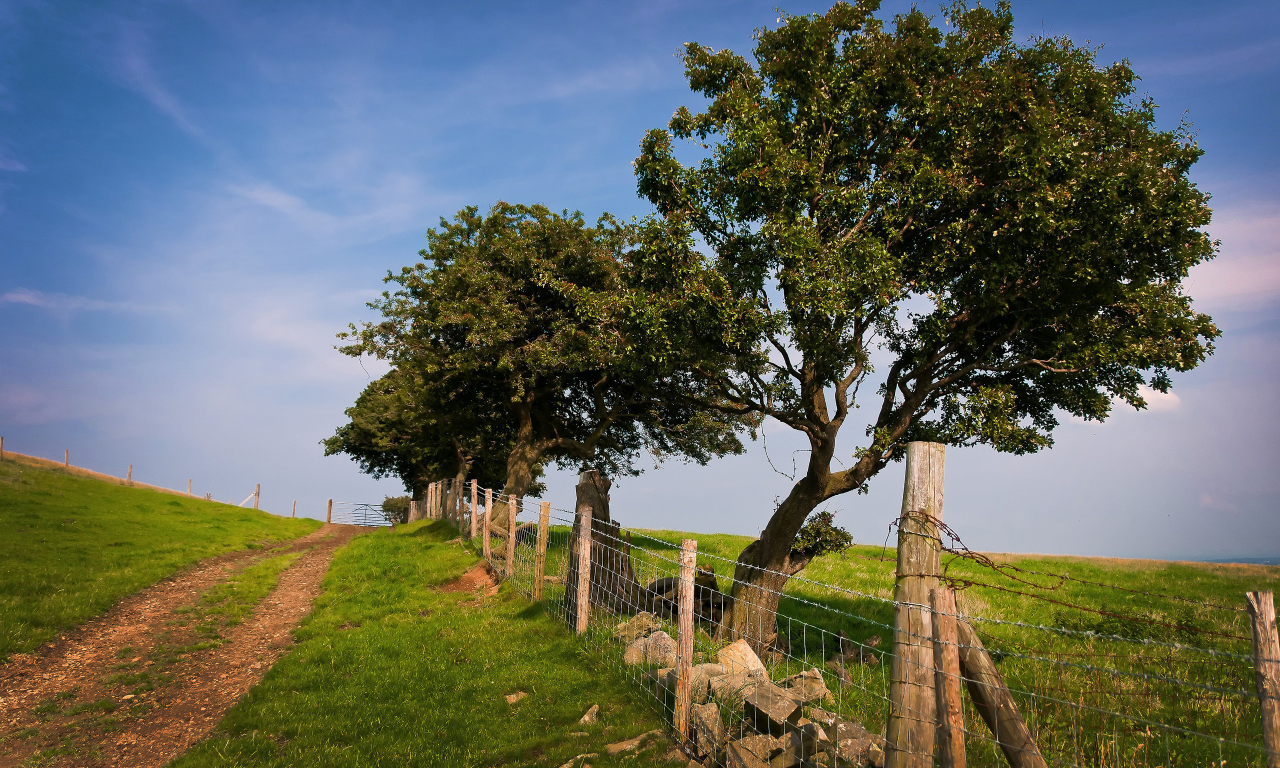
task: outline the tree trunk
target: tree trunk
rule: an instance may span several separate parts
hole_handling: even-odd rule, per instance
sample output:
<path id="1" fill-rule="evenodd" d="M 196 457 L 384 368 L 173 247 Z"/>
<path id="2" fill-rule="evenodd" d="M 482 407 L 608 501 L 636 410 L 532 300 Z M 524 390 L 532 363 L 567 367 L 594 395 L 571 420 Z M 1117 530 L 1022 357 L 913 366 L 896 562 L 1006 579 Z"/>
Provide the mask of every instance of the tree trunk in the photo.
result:
<path id="1" fill-rule="evenodd" d="M 644 608 L 643 590 L 632 569 L 629 556 L 622 545 L 619 524 L 611 519 L 609 508 L 609 489 L 612 483 L 595 469 L 581 473 L 577 490 L 577 509 L 588 503 L 592 509 L 592 536 L 590 586 L 588 597 L 591 604 L 603 606 L 615 612 L 632 614 Z M 576 545 L 571 545 L 566 581 L 566 605 L 577 605 L 578 577 L 579 565 Z M 576 543 L 581 529 L 581 517 L 576 512 L 571 541 Z"/>
<path id="2" fill-rule="evenodd" d="M 507 466 L 507 476 L 501 499 L 495 500 L 491 530 L 495 532 L 507 531 L 510 514 L 510 499 L 523 497 L 533 482 L 533 470 L 540 460 L 542 453 L 533 431 L 531 402 L 527 401 L 519 404 L 514 410 L 519 423 L 515 443 L 508 457 Z M 492 545 L 492 556 L 499 559 L 504 557 L 506 540 L 495 538 Z"/>
<path id="3" fill-rule="evenodd" d="M 807 473 L 793 487 L 789 495 L 771 517 L 760 538 L 747 546 L 740 554 L 736 564 L 730 604 L 717 631 L 717 638 L 730 640 L 745 639 L 759 656 L 763 654 L 776 638 L 776 612 L 783 588 L 790 577 L 800 571 L 805 563 L 792 563 L 791 550 L 796 536 L 810 514 L 823 500 L 834 441 L 828 444 L 811 441 L 812 448 Z"/>

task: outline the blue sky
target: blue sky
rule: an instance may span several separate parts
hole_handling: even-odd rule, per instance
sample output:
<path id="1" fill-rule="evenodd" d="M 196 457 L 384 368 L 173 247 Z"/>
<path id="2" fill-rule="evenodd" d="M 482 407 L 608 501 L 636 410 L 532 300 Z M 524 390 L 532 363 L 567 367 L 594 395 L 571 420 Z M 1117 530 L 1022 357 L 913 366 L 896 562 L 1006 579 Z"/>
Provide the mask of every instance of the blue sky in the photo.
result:
<path id="1" fill-rule="evenodd" d="M 239 501 L 260 482 L 267 509 L 322 515 L 324 499 L 377 500 L 399 485 L 362 476 L 343 458 L 324 458 L 317 443 L 343 421 L 342 411 L 382 367 L 333 352 L 334 333 L 363 318 L 385 272 L 415 260 L 426 228 L 465 205 L 529 201 L 596 214 L 643 215 L 630 167 L 644 129 L 663 125 L 680 104 L 696 105 L 675 55 L 686 40 L 748 52 L 753 28 L 776 23 L 775 2 L 501 3 L 0 2 L 0 432 L 11 450 L 58 458 L 69 448 L 75 464 L 156 483 Z M 1215 197 L 1212 234 L 1223 241 L 1220 258 L 1194 271 L 1188 290 L 1226 331 L 1217 354 L 1143 414 L 1120 408 L 1106 425 L 1064 422 L 1051 452 L 1014 458 L 977 448 L 949 452 L 946 517 L 972 547 L 989 550 L 1203 558 L 1280 555 L 1280 148 L 1280 3 L 1113 2 L 1014 2 L 1018 35 L 1061 35 L 1102 45 L 1101 60 L 1130 59 L 1166 127 L 1190 119 L 1206 152 L 1193 178 Z M 748 454 L 699 467 L 668 466 L 616 485 L 614 509 L 625 524 L 753 534 L 791 485 L 757 443 Z M 880 542 L 901 498 L 900 465 L 873 479 L 871 492 L 829 504 L 859 540 Z M 768 431 L 769 457 L 787 474 L 798 440 L 778 426 Z M 573 479 L 557 474 L 549 498 L 568 507 Z M 792 14 L 826 10 L 826 3 L 784 4 Z"/>

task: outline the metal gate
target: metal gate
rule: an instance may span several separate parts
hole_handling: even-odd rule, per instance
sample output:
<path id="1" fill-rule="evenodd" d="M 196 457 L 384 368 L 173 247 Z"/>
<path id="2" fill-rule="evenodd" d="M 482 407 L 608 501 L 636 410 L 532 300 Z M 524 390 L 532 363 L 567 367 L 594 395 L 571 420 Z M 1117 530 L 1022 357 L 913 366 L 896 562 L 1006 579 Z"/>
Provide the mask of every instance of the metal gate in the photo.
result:
<path id="1" fill-rule="evenodd" d="M 393 525 L 392 513 L 383 510 L 382 504 L 334 501 L 330 522 L 337 524 L 347 524 L 371 527 L 384 527 Z"/>

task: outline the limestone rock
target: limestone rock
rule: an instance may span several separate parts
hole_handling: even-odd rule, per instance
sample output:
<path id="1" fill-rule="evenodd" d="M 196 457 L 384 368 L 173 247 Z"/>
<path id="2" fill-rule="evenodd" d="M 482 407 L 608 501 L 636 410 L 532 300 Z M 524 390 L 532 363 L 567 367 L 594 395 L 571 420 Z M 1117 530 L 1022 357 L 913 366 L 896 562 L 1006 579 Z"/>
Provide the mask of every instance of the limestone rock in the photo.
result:
<path id="1" fill-rule="evenodd" d="M 839 760 L 853 766 L 863 766 L 872 765 L 878 768 L 883 767 L 885 741 L 883 737 L 870 733 L 858 723 L 842 722 L 838 725 L 836 735 Z"/>
<path id="2" fill-rule="evenodd" d="M 690 724 L 694 732 L 693 740 L 700 754 L 715 757 L 720 751 L 724 743 L 725 733 L 717 704 L 713 703 L 699 705 L 692 705 L 690 712 Z"/>
<path id="3" fill-rule="evenodd" d="M 527 693 L 523 691 L 518 691 L 518 692 L 504 696 L 509 704 L 514 704 L 526 697 Z"/>
<path id="4" fill-rule="evenodd" d="M 729 743 L 726 752 L 725 768 L 770 768 L 770 760 L 783 750 L 776 738 L 758 733 Z"/>
<path id="5" fill-rule="evenodd" d="M 727 674 L 745 673 L 766 676 L 768 671 L 745 639 L 741 639 L 721 649 L 717 655 L 717 661 L 726 668 Z"/>
<path id="6" fill-rule="evenodd" d="M 839 681 L 841 688 L 853 685 L 852 677 L 842 662 L 834 659 L 826 662 L 826 667 Z"/>
<path id="7" fill-rule="evenodd" d="M 598 720 L 598 716 L 600 709 L 599 705 L 597 704 L 591 706 L 578 722 L 581 725 L 587 725 L 596 723 Z"/>
<path id="8" fill-rule="evenodd" d="M 665 667 L 674 667 L 676 663 L 676 643 L 668 634 L 662 631 L 657 631 L 646 637 L 637 638 L 630 643 L 624 653 L 623 662 L 629 665 L 636 665 L 646 663 L 656 664 Z"/>
<path id="9" fill-rule="evenodd" d="M 607 745 L 604 750 L 610 755 L 613 755 L 628 751 L 634 751 L 640 749 L 644 743 L 654 738 L 661 736 L 662 731 L 655 729 L 628 740 Z"/>
<path id="10" fill-rule="evenodd" d="M 803 760 L 813 760 L 815 756 L 827 750 L 830 746 L 831 742 L 826 733 L 817 723 L 806 722 L 794 728 L 789 728 L 783 740 L 784 745 L 788 751 L 794 753 Z"/>
<path id="11" fill-rule="evenodd" d="M 757 731 L 777 736 L 783 735 L 789 725 L 794 726 L 801 715 L 801 705 L 799 701 L 783 689 L 767 681 L 760 681 L 749 695 L 745 697 L 743 709 L 746 722 Z"/>
<path id="12" fill-rule="evenodd" d="M 824 727 L 824 729 L 834 727 L 839 720 L 839 716 L 834 713 L 825 710 L 818 707 L 809 707 L 807 717 L 811 720 L 818 723 Z"/>
<path id="13" fill-rule="evenodd" d="M 640 612 L 626 621 L 619 623 L 613 633 L 614 637 L 628 643 L 640 638 L 645 637 L 662 628 L 661 624 L 653 614 L 646 612 Z"/>
<path id="14" fill-rule="evenodd" d="M 690 684 L 691 700 L 696 703 L 702 703 L 708 700 L 710 686 L 710 680 L 714 677 L 724 675 L 726 671 L 722 665 L 709 663 L 692 666 Z"/>
<path id="15" fill-rule="evenodd" d="M 721 701 L 740 700 L 744 699 L 754 692 L 755 688 L 764 678 L 757 676 L 743 673 L 739 674 L 728 674 L 711 677 L 709 681 L 710 694 Z"/>
<path id="16" fill-rule="evenodd" d="M 780 684 L 794 697 L 806 704 L 816 702 L 830 702 L 835 700 L 827 686 L 822 675 L 817 669 L 811 668 L 798 674 L 785 678 Z"/>

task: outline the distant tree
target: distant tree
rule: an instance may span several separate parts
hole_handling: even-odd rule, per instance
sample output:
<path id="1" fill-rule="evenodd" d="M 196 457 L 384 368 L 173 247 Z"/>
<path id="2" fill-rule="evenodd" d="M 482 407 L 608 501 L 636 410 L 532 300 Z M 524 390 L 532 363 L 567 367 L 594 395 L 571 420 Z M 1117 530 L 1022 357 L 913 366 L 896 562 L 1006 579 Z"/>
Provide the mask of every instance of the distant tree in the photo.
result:
<path id="1" fill-rule="evenodd" d="M 647 133 L 636 165 L 639 189 L 664 218 L 648 228 L 648 246 L 633 256 L 635 280 L 654 296 L 648 322 L 733 364 L 698 369 L 703 383 L 728 413 L 767 415 L 802 433 L 810 443 L 807 467 L 762 533 L 739 557 L 731 629 L 740 636 L 748 626 L 771 626 L 782 584 L 808 560 L 797 556 L 795 537 L 816 505 L 865 485 L 913 439 L 992 447 L 1019 455 L 1049 447 L 1059 411 L 1093 421 L 1107 418 L 1114 399 L 1142 409 L 1141 386 L 1167 392 L 1171 372 L 1190 370 L 1204 360 L 1219 332 L 1209 317 L 1194 310 L 1181 285 L 1190 268 L 1214 256 L 1215 246 L 1202 230 L 1211 217 L 1206 198 L 1187 178 L 1201 151 L 1186 128 L 1159 130 L 1151 101 L 1133 98 L 1136 76 L 1125 62 L 1098 68 L 1094 51 L 1058 37 L 1014 43 L 1011 8 L 949 7 L 944 31 L 918 9 L 897 17 L 890 30 L 874 17 L 878 2 L 836 3 L 825 15 L 784 16 L 778 29 L 757 31 L 753 64 L 730 51 L 688 44 L 683 55 L 690 87 L 710 100 L 704 112 L 677 111 L 666 129 Z M 876 362 L 880 366 L 866 442 L 833 472 L 838 436 Z M 694 141 L 706 159 L 686 166 L 674 156 L 673 138 Z"/>
<path id="2" fill-rule="evenodd" d="M 501 419 L 468 407 L 471 403 L 449 403 L 436 386 L 432 387 L 410 369 L 393 368 L 389 373 L 369 384 L 346 414 L 351 421 L 337 429 L 333 436 L 323 441 L 326 455 L 345 454 L 354 459 L 362 471 L 375 477 L 398 477 L 414 498 L 420 498 L 429 483 L 452 476 L 459 484 L 468 477 L 475 477 L 485 486 L 500 486 L 505 476 L 505 458 L 515 433 Z"/>
<path id="3" fill-rule="evenodd" d="M 428 247 L 420 252 L 423 262 L 386 277 L 399 287 L 371 304 L 384 318 L 343 335 L 352 342 L 340 350 L 351 355 L 371 354 L 391 361 L 436 393 L 445 408 L 487 415 L 507 426 L 512 437 L 506 449 L 504 494 L 526 496 L 539 468 L 548 461 L 568 466 L 590 464 L 611 475 L 635 475 L 640 454 L 682 456 L 699 462 L 743 449 L 735 434 L 738 418 L 699 407 L 687 396 L 698 384 L 671 354 L 658 361 L 645 354 L 656 331 L 628 324 L 632 299 L 622 273 L 625 253 L 635 245 L 635 228 L 605 215 L 591 228 L 579 213 L 556 215 L 544 207 L 498 204 L 485 216 L 471 206 L 427 233 Z M 494 524 L 505 523 L 506 507 L 495 510 Z"/>

